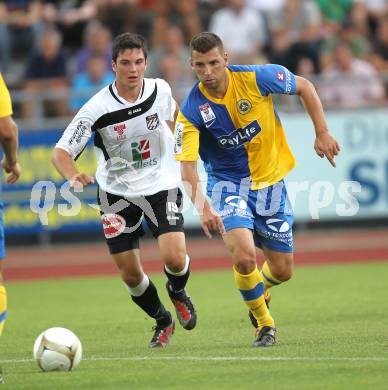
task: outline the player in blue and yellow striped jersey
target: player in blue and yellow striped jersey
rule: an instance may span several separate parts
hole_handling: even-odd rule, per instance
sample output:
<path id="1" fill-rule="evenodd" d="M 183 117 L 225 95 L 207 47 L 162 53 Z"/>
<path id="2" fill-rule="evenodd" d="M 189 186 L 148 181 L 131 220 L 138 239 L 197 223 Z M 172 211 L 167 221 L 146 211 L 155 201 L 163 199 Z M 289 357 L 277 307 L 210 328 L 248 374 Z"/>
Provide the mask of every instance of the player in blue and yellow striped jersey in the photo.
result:
<path id="1" fill-rule="evenodd" d="M 214 34 L 205 32 L 194 37 L 190 42 L 191 65 L 199 80 L 182 103 L 175 127 L 175 152 L 177 160 L 181 161 L 182 178 L 190 188 L 190 195 L 200 214 L 202 227 L 209 239 L 212 231 L 221 233 L 234 262 L 233 270 L 237 287 L 249 309 L 250 318 L 257 329 L 254 345 L 261 348 L 275 344 L 275 324 L 266 304 L 269 299 L 268 289 L 291 278 L 293 270 L 293 239 L 292 234 L 293 214 L 283 179 L 295 165 L 295 160 L 289 147 L 272 99 L 274 93 L 299 95 L 314 124 L 316 134 L 315 149 L 320 158 L 326 156 L 334 167 L 334 158 L 339 152 L 338 142 L 329 134 L 320 100 L 312 84 L 304 78 L 295 76 L 287 69 L 278 65 L 228 65 L 228 56 L 219 37 Z M 207 194 L 212 203 L 207 200 L 202 192 L 197 172 L 196 161 L 200 155 L 208 175 Z M 261 270 L 257 269 L 255 245 L 263 250 L 266 260 Z"/>
<path id="2" fill-rule="evenodd" d="M 11 184 L 17 181 L 20 175 L 20 167 L 17 159 L 18 137 L 18 130 L 16 125 L 11 116 L 12 114 L 12 106 L 9 92 L 0 72 L 0 142 L 3 153 L 3 159 L 1 162 L 2 167 L 8 175 L 7 182 Z M 2 260 L 5 254 L 4 245 L 4 234 L 2 212 L 3 206 L 0 199 L 0 336 L 2 333 L 7 314 L 7 298 L 5 288 L 3 284 L 2 267 Z M 0 370 L 0 383 L 3 383 L 2 374 Z"/>

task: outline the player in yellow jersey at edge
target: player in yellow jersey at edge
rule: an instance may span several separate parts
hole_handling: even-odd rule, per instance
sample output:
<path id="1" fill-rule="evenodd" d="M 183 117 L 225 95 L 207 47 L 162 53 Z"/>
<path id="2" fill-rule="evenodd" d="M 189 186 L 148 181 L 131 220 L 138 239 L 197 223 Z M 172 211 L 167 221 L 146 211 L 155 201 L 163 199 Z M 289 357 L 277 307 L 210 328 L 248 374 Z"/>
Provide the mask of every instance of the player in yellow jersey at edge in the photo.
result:
<path id="1" fill-rule="evenodd" d="M 18 130 L 16 125 L 11 116 L 12 114 L 12 107 L 10 95 L 0 72 L 0 143 L 2 148 L 3 156 L 1 163 L 2 167 L 7 174 L 9 174 L 6 180 L 8 184 L 14 184 L 18 179 L 21 172 L 20 166 L 17 159 L 18 139 Z M 0 336 L 2 334 L 7 313 L 7 299 L 6 290 L 3 283 L 2 267 L 3 259 L 5 255 L 3 217 L 3 204 L 0 199 Z M 3 377 L 0 369 L 0 384 L 3 383 Z"/>
<path id="2" fill-rule="evenodd" d="M 190 43 L 191 65 L 199 81 L 184 100 L 177 118 L 175 129 L 175 156 L 181 163 L 182 178 L 193 202 L 198 210 L 204 232 L 210 239 L 212 232 L 220 233 L 232 257 L 235 282 L 249 311 L 250 320 L 257 330 L 254 347 L 266 347 L 274 345 L 276 340 L 275 322 L 268 309 L 269 289 L 290 279 L 293 272 L 293 238 L 292 234 L 293 214 L 284 179 L 295 165 L 295 159 L 287 143 L 283 128 L 272 100 L 272 94 L 298 94 L 314 124 L 316 136 L 314 148 L 318 156 L 327 158 L 335 168 L 334 159 L 340 149 L 335 139 L 330 135 L 320 100 L 312 83 L 301 77 L 296 76 L 283 66 L 273 64 L 263 65 L 228 65 L 228 56 L 219 37 L 212 33 L 204 32 L 192 38 Z M 206 197 L 202 192 L 196 166 L 199 156 L 202 160 L 208 177 Z M 257 267 L 255 246 L 261 248 L 266 259 L 260 271 Z"/>

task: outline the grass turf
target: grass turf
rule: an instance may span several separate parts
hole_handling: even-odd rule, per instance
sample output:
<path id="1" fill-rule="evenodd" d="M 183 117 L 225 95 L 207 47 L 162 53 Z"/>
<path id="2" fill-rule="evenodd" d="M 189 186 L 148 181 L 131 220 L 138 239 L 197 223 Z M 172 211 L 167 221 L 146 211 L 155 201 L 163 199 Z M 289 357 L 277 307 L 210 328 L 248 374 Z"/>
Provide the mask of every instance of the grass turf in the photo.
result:
<path id="1" fill-rule="evenodd" d="M 154 324 L 131 301 L 126 290 L 117 278 L 92 278 L 10 283 L 7 287 L 9 296 L 9 316 L 1 343 L 0 362 L 8 388 L 23 389 L 236 389 L 388 389 L 388 314 L 386 305 L 388 270 L 388 262 L 340 266 L 300 267 L 291 281 L 272 290 L 271 311 L 275 318 L 278 330 L 278 343 L 274 348 L 260 349 L 250 347 L 255 333 L 249 322 L 245 306 L 235 288 L 232 273 L 227 271 L 192 274 L 188 289 L 198 309 L 198 324 L 196 329 L 190 332 L 183 330 L 178 324 L 170 346 L 166 349 L 150 350 L 147 345 L 152 335 L 151 328 Z M 52 326 L 62 326 L 73 330 L 81 339 L 84 350 L 84 359 L 77 370 L 69 373 L 42 373 L 32 359 L 31 352 L 34 340 L 41 331 Z M 161 298 L 167 307 L 173 308 L 164 289 L 164 275 L 152 275 L 152 279 L 158 287 Z"/>

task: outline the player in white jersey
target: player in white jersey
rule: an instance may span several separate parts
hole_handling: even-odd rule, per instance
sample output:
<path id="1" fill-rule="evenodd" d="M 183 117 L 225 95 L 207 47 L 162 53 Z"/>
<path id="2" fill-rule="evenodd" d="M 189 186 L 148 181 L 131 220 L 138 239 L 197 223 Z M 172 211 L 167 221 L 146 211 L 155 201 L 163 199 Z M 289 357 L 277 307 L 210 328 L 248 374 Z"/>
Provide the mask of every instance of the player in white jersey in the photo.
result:
<path id="1" fill-rule="evenodd" d="M 150 347 L 165 347 L 174 331 L 175 325 L 171 315 L 162 304 L 154 285 L 142 269 L 138 239 L 143 235 L 142 220 L 145 219 L 159 245 L 160 253 L 165 265 L 164 270 L 167 276 L 167 291 L 174 305 L 180 323 L 187 330 L 193 329 L 196 324 L 196 312 L 191 300 L 185 290 L 190 271 L 183 229 L 183 217 L 181 213 L 182 194 L 178 186 L 180 182 L 180 169 L 173 156 L 173 140 L 172 129 L 177 110 L 169 85 L 162 79 L 144 79 L 144 73 L 146 68 L 147 52 L 144 38 L 138 34 L 124 33 L 114 40 L 112 51 L 112 67 L 117 77 L 113 84 L 102 89 L 83 106 L 66 129 L 53 151 L 53 162 L 58 171 L 75 188 L 80 188 L 94 182 L 94 177 L 78 171 L 73 161 L 80 155 L 93 133 L 97 162 L 96 180 L 99 186 L 98 199 L 101 211 L 101 218 L 108 247 L 134 302 L 150 316 L 156 320 L 155 332 L 150 343 Z"/>

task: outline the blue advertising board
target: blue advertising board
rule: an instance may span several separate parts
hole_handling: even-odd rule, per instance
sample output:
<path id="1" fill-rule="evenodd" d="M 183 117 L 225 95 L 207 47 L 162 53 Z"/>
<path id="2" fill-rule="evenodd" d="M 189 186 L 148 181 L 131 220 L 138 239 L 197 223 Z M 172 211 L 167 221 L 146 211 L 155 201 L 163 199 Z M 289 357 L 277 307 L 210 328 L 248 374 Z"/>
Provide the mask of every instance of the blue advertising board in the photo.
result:
<path id="1" fill-rule="evenodd" d="M 74 212 L 74 207 L 79 207 L 79 202 L 74 202 L 67 185 L 63 179 L 57 172 L 51 162 L 52 149 L 64 131 L 59 129 L 41 131 L 20 131 L 19 161 L 22 167 L 22 174 L 18 182 L 13 185 L 6 185 L 4 174 L 2 178 L 2 192 L 1 196 L 4 203 L 4 219 L 7 236 L 30 234 L 38 234 L 44 232 L 67 232 L 98 231 L 102 229 L 99 220 L 99 213 L 97 209 L 88 205 L 95 203 L 97 189 L 96 185 L 89 186 L 84 192 L 76 194 L 82 204 L 78 212 Z M 77 162 L 77 167 L 84 172 L 94 174 L 96 163 L 91 141 Z"/>

